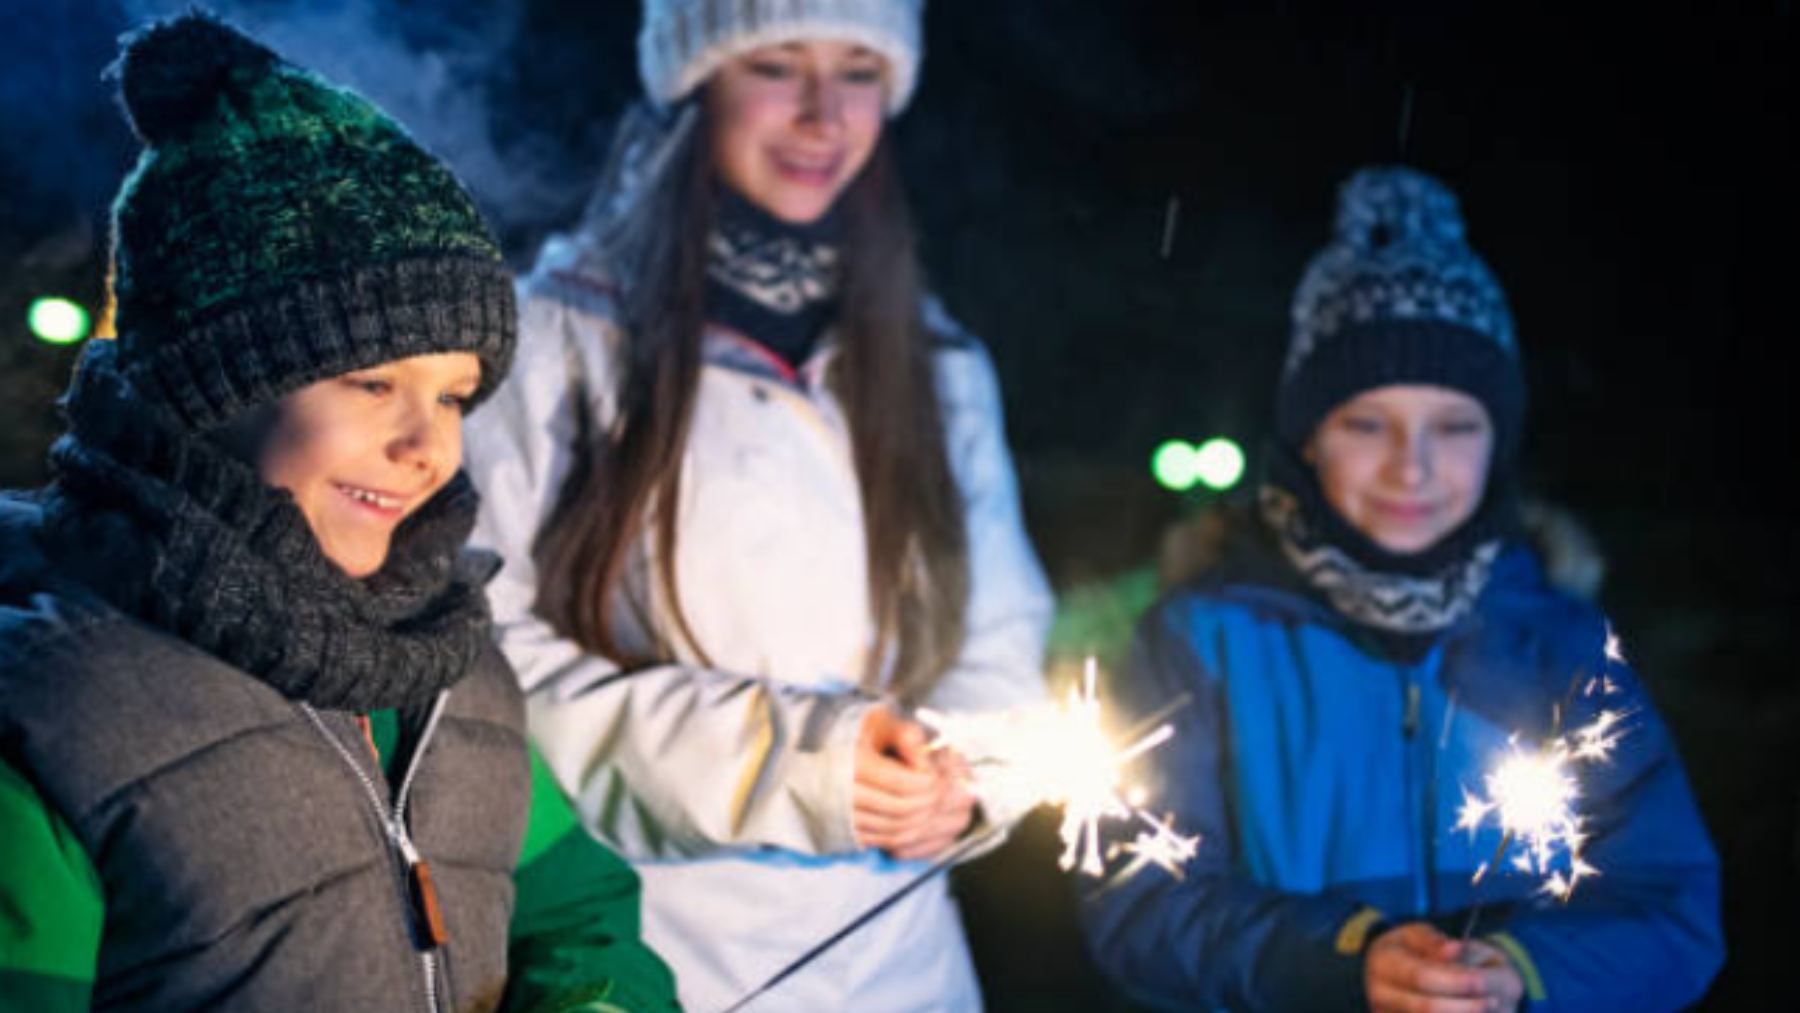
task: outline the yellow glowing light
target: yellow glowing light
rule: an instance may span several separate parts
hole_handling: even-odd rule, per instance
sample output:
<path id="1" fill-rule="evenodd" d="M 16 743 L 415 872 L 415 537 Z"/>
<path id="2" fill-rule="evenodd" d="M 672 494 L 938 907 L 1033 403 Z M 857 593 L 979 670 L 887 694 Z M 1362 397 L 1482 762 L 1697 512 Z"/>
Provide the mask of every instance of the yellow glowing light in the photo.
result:
<path id="1" fill-rule="evenodd" d="M 1198 837 L 1184 837 L 1142 809 L 1144 792 L 1122 784 L 1123 769 L 1136 758 L 1169 740 L 1175 732 L 1166 722 L 1123 744 L 1106 734 L 1098 695 L 1095 661 L 1089 657 L 1080 683 L 1060 704 L 995 712 L 950 714 L 921 710 L 918 718 L 937 733 L 936 746 L 954 749 L 968 761 L 977 791 L 1004 811 L 1022 812 L 1045 803 L 1062 809 L 1060 867 L 1098 876 L 1105 872 L 1099 826 L 1103 819 L 1140 821 L 1152 830 L 1125 848 L 1144 863 L 1152 863 L 1174 872 L 1198 844 Z"/>

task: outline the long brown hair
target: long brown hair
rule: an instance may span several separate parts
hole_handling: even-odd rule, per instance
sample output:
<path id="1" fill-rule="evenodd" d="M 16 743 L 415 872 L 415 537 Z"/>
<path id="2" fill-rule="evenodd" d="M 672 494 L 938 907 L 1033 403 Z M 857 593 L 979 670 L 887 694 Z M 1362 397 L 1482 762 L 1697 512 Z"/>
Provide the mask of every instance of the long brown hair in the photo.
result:
<path id="1" fill-rule="evenodd" d="M 580 464 L 569 477 L 557 511 L 538 540 L 539 610 L 563 635 L 626 666 L 668 660 L 632 656 L 622 649 L 609 622 L 632 549 L 649 523 L 655 539 L 655 575 L 671 602 L 678 634 L 708 663 L 680 604 L 674 566 L 682 455 L 689 435 L 701 366 L 706 250 L 718 198 L 705 101 L 698 102 L 693 123 L 635 200 L 611 222 L 599 223 L 604 260 L 620 272 L 623 343 L 617 420 L 610 431 L 584 433 Z M 962 498 L 950 467 L 932 357 L 932 339 L 920 317 L 921 285 L 914 234 L 886 130 L 866 166 L 840 197 L 844 215 L 843 270 L 836 327 L 840 350 L 828 379 L 846 414 L 863 505 L 869 595 L 877 633 L 862 682 L 877 689 L 887 660 L 894 662 L 886 688 L 909 703 L 924 698 L 961 650 L 969 582 Z"/>

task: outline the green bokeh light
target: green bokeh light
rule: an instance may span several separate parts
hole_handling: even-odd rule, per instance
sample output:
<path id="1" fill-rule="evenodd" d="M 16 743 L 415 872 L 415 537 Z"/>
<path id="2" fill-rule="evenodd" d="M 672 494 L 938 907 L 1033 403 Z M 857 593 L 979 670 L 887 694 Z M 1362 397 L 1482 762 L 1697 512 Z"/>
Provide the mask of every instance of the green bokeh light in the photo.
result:
<path id="1" fill-rule="evenodd" d="M 1246 460 L 1244 453 L 1237 443 L 1225 437 L 1214 437 L 1201 444 L 1193 453 L 1193 468 L 1197 480 L 1214 491 L 1224 491 L 1233 487 L 1239 482 L 1245 472 Z"/>
<path id="2" fill-rule="evenodd" d="M 88 312 L 79 304 L 60 297 L 43 297 L 33 301 L 28 312 L 28 324 L 35 337 L 49 344 L 65 345 L 79 342 L 88 336 L 90 322 Z"/>
<path id="3" fill-rule="evenodd" d="M 1184 440 L 1172 439 L 1160 444 L 1153 453 L 1151 464 L 1152 473 L 1158 483 L 1168 489 L 1180 492 L 1190 488 L 1200 479 L 1195 448 Z"/>

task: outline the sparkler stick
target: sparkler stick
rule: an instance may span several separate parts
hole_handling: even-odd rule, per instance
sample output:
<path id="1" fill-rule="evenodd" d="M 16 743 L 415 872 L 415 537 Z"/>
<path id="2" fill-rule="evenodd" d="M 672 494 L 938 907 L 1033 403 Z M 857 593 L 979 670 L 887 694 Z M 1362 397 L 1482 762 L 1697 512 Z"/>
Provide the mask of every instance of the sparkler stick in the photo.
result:
<path id="1" fill-rule="evenodd" d="M 997 839 L 1033 807 L 1049 803 L 1063 808 L 1061 865 L 1065 870 L 1078 865 L 1084 874 L 1103 873 L 1098 823 L 1105 818 L 1133 820 L 1146 825 L 1132 842 L 1114 848 L 1133 857 L 1120 877 L 1154 864 L 1179 877 L 1181 865 L 1193 857 L 1200 838 L 1178 834 L 1167 818 L 1159 819 L 1122 797 L 1118 774 L 1126 764 L 1170 739 L 1175 732 L 1166 719 L 1192 701 L 1185 693 L 1138 722 L 1123 737 L 1108 737 L 1102 729 L 1094 658 L 1088 658 L 1081 686 L 1062 706 L 972 714 L 940 714 L 922 710 L 916 716 L 938 734 L 933 748 L 955 748 L 969 763 L 977 783 L 1003 807 L 1019 814 L 973 834 L 721 1012 L 733 1013 L 771 990 L 929 881 Z"/>
<path id="2" fill-rule="evenodd" d="M 1009 829 L 1012 824 L 996 824 L 970 837 L 950 850 L 907 882 L 865 910 L 838 930 L 796 958 L 754 990 L 739 999 L 720 1013 L 734 1013 L 775 987 L 864 926 L 922 885 L 989 843 Z"/>

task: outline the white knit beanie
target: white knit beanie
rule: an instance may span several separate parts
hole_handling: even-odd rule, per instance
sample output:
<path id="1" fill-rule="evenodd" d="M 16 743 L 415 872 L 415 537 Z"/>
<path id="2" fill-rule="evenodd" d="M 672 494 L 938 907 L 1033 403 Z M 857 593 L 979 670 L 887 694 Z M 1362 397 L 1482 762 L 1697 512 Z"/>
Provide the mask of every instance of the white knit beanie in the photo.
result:
<path id="1" fill-rule="evenodd" d="M 729 59 L 754 49 L 809 38 L 848 40 L 881 54 L 888 62 L 890 72 L 887 112 L 896 116 L 907 104 L 915 86 L 922 45 L 920 26 L 925 0 L 644 0 L 644 19 L 638 42 L 640 73 L 648 96 L 663 106 L 684 98 Z"/>

